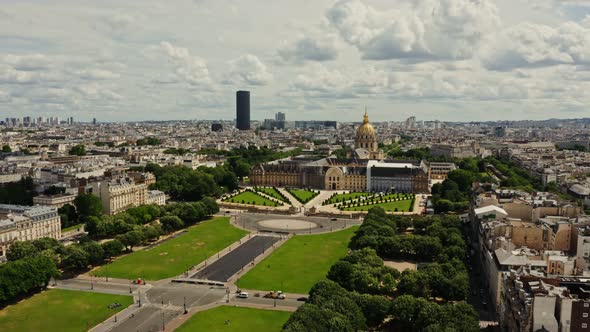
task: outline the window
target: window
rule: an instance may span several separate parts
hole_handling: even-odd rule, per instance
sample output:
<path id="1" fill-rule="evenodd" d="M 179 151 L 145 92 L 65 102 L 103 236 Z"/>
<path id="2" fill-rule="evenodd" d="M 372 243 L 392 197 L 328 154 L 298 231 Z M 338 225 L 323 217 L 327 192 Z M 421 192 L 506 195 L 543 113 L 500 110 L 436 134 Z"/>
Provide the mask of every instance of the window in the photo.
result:
<path id="1" fill-rule="evenodd" d="M 582 316 L 584 318 L 588 318 L 589 314 L 588 316 L 588 313 L 583 313 Z"/>
<path id="2" fill-rule="evenodd" d="M 585 309 L 586 308 L 590 307 L 590 303 L 586 302 L 584 304 Z"/>
<path id="3" fill-rule="evenodd" d="M 586 329 L 587 327 L 587 323 L 582 323 L 581 328 Z"/>

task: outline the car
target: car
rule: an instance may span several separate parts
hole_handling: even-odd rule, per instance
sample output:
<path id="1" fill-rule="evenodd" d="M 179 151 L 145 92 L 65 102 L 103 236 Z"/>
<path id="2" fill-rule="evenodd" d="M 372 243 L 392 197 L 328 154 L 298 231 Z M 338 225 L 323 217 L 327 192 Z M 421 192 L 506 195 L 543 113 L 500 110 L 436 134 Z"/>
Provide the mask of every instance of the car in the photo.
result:
<path id="1" fill-rule="evenodd" d="M 307 297 L 300 297 L 296 299 L 298 300 L 296 301 L 300 301 L 305 302 L 308 300 Z"/>
<path id="2" fill-rule="evenodd" d="M 241 292 L 237 294 L 236 297 L 241 298 L 248 298 L 249 296 L 250 295 L 246 292 Z"/>

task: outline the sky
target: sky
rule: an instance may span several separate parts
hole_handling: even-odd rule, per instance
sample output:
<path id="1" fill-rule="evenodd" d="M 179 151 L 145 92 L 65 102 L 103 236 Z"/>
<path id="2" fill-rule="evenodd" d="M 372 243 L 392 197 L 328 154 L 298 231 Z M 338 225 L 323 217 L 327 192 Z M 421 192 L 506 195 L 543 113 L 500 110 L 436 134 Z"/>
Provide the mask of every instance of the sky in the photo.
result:
<path id="1" fill-rule="evenodd" d="M 260 120 L 273 117 L 276 112 L 285 112 L 288 120 L 321 120 L 360 121 L 366 106 L 372 121 L 402 121 L 413 114 L 418 120 L 473 121 L 590 117 L 590 0 L 213 0 L 61 0 L 0 0 L 0 118 L 30 116 L 72 116 L 77 120 L 123 121 L 189 119 L 235 119 L 235 91 L 251 90 L 251 118 Z"/>

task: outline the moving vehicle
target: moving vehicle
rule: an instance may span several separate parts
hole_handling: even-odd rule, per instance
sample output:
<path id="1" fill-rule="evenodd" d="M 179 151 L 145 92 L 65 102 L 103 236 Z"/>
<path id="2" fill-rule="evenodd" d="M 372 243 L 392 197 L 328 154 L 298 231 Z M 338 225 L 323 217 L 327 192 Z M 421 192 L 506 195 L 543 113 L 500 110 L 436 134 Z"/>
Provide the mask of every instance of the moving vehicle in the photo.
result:
<path id="1" fill-rule="evenodd" d="M 248 298 L 249 296 L 250 295 L 246 292 L 241 292 L 237 294 L 236 297 L 241 298 Z"/>

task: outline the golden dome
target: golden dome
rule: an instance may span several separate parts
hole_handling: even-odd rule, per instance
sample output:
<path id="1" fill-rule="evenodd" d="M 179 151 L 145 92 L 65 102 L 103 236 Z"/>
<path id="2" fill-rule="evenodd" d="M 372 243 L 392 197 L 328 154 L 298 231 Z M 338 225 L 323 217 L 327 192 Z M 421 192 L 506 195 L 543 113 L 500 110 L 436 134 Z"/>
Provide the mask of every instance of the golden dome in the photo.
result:
<path id="1" fill-rule="evenodd" d="M 369 122 L 367 111 L 366 110 L 363 119 L 363 123 L 357 130 L 357 137 L 364 136 L 375 136 L 375 131 L 373 127 Z"/>

